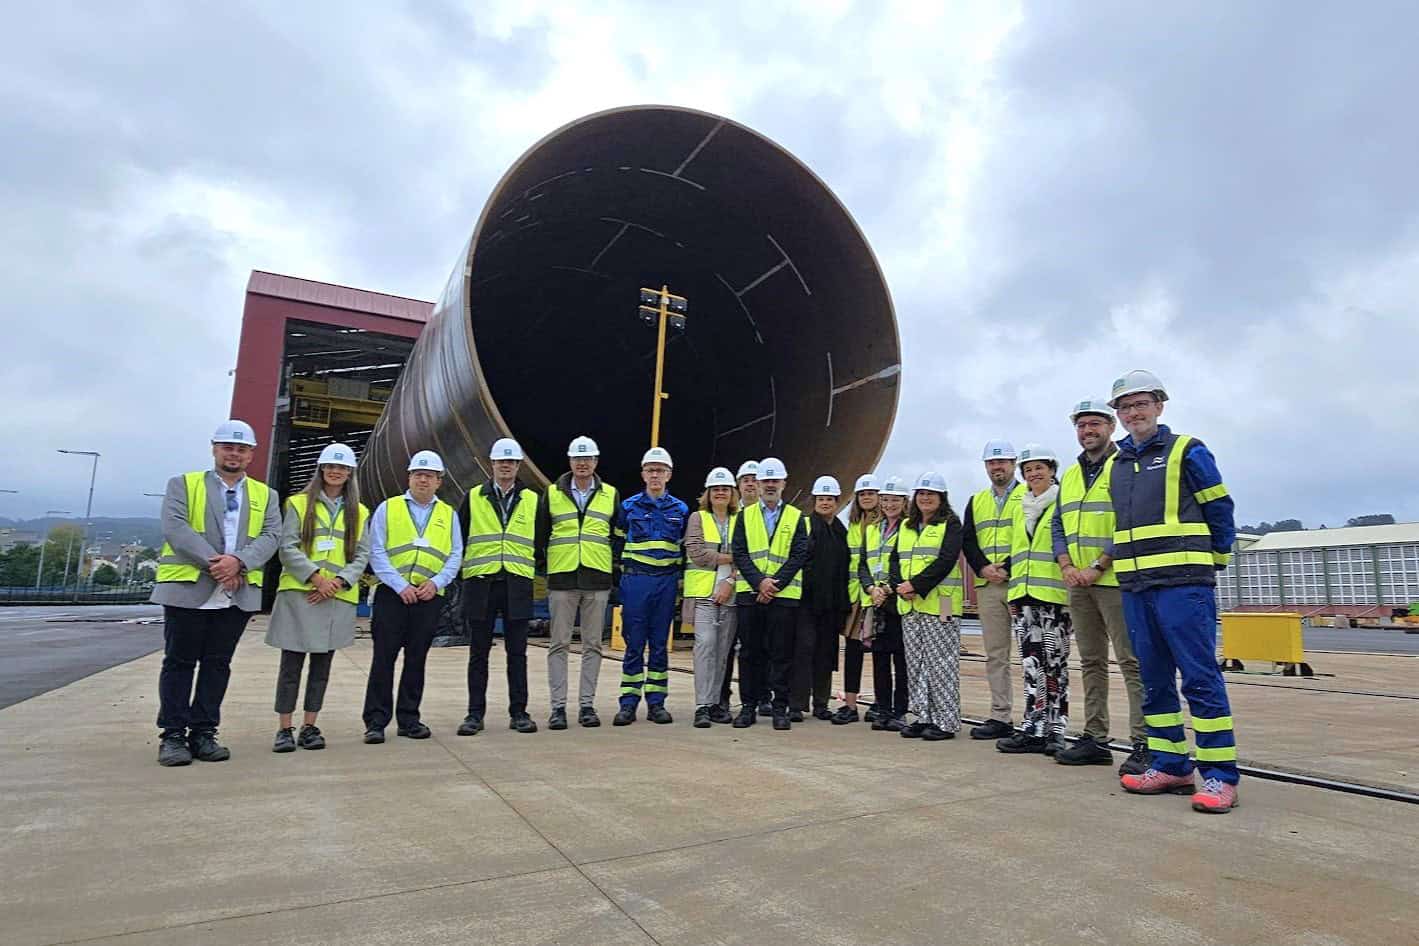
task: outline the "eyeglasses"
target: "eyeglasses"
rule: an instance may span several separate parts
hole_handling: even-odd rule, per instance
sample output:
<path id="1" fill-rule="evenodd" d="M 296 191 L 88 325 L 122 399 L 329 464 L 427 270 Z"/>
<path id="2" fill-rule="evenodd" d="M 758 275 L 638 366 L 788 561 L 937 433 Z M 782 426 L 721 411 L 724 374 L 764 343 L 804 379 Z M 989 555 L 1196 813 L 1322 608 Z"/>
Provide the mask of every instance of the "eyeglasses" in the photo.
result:
<path id="1" fill-rule="evenodd" d="M 1151 398 L 1142 399 L 1118 404 L 1116 409 L 1119 413 L 1123 413 L 1143 409 L 1155 403 L 1155 398 Z"/>
<path id="2" fill-rule="evenodd" d="M 235 489 L 226 489 L 225 493 L 226 497 L 226 512 L 234 512 L 238 511 L 239 507 Z"/>

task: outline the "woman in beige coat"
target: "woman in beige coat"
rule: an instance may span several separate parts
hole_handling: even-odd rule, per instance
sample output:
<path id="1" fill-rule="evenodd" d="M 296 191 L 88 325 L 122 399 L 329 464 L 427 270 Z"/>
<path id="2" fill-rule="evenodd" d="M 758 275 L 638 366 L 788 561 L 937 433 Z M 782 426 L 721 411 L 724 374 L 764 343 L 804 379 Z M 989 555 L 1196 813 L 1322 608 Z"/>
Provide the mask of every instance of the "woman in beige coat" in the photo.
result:
<path id="1" fill-rule="evenodd" d="M 689 516 L 686 525 L 684 544 L 686 559 L 683 620 L 693 624 L 695 641 L 693 655 L 696 708 L 694 723 L 695 728 L 709 728 L 712 722 L 729 723 L 733 718 L 719 700 L 729 652 L 734 642 L 736 616 L 734 586 L 736 575 L 730 552 L 730 543 L 737 512 L 737 502 L 733 476 L 727 468 L 719 467 L 710 472 L 699 500 L 699 510 Z"/>

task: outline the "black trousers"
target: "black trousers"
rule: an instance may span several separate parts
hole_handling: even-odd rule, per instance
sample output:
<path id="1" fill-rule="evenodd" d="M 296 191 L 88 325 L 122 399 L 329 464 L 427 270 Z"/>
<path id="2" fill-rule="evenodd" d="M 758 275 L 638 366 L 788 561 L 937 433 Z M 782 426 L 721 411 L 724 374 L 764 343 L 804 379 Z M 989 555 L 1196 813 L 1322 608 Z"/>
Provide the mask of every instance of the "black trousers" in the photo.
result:
<path id="1" fill-rule="evenodd" d="M 165 646 L 159 681 L 159 710 L 157 724 L 164 733 L 215 731 L 220 723 L 220 709 L 230 678 L 230 662 L 251 614 L 234 606 L 208 610 L 164 606 L 164 630 Z"/>
<path id="2" fill-rule="evenodd" d="M 751 707 L 755 705 L 753 699 L 745 700 L 746 695 L 770 693 L 774 712 L 778 716 L 787 712 L 790 698 L 789 684 L 792 666 L 797 607 L 780 604 L 755 604 L 742 607 L 738 617 L 740 649 L 740 683 L 741 701 Z"/>
<path id="3" fill-rule="evenodd" d="M 853 638 L 847 638 L 844 645 L 844 693 L 858 694 L 860 691 L 865 650 L 860 639 Z"/>
<path id="4" fill-rule="evenodd" d="M 836 668 L 838 648 L 837 639 L 845 617 L 836 611 L 820 611 L 804 606 L 799 606 L 793 634 L 793 664 L 791 684 L 791 707 L 796 710 L 808 711 L 811 698 L 812 708 L 827 707 L 831 693 L 831 677 Z"/>
<path id="5" fill-rule="evenodd" d="M 424 687 L 426 658 L 436 631 L 444 602 L 441 596 L 407 606 L 388 586 L 380 585 L 375 592 L 371 625 L 373 652 L 364 701 L 363 719 L 367 729 L 385 729 L 393 716 L 400 727 L 408 727 L 420 721 L 420 706 Z M 396 705 L 394 697 L 394 665 L 402 649 L 404 654 Z"/>
<path id="6" fill-rule="evenodd" d="M 720 695 L 720 703 L 727 708 L 730 704 L 731 683 L 734 673 L 738 652 L 742 649 L 741 641 L 740 621 L 736 620 L 734 636 L 731 640 L 726 659 L 726 663 Z M 766 675 L 762 683 L 762 688 L 757 695 L 757 702 L 770 702 L 771 696 Z M 744 698 L 744 686 L 741 674 L 740 685 L 741 702 Z"/>
<path id="7" fill-rule="evenodd" d="M 299 691 L 301 671 L 308 653 L 283 649 L 279 667 L 274 709 L 277 714 L 289 714 L 294 712 Z M 311 653 L 303 708 L 305 712 L 318 713 L 322 708 L 334 651 Z"/>
<path id="8" fill-rule="evenodd" d="M 878 613 L 883 617 L 883 625 L 872 639 L 871 646 L 875 703 L 881 712 L 889 712 L 892 717 L 900 718 L 906 715 L 909 699 L 905 649 L 902 637 L 900 616 L 883 608 Z"/>
<path id="9" fill-rule="evenodd" d="M 503 616 L 507 684 L 510 716 L 516 718 L 525 715 L 528 695 L 526 648 L 528 637 L 528 619 L 509 619 L 508 614 L 508 586 L 506 581 L 493 581 L 489 587 L 481 614 L 465 609 L 465 618 L 470 638 L 470 646 L 467 676 L 469 698 L 467 713 L 481 717 L 485 715 L 490 653 L 496 617 Z M 471 601 L 471 596 L 465 594 L 464 601 Z"/>

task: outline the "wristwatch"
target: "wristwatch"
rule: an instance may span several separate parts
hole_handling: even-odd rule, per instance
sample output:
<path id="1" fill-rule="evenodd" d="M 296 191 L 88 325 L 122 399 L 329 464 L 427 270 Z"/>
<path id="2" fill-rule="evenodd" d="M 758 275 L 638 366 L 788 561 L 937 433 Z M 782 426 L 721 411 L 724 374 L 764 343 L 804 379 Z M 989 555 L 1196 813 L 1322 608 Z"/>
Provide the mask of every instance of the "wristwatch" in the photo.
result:
<path id="1" fill-rule="evenodd" d="M 1088 567 L 1100 571 L 1101 573 L 1105 570 L 1100 559 L 1096 558 Z"/>

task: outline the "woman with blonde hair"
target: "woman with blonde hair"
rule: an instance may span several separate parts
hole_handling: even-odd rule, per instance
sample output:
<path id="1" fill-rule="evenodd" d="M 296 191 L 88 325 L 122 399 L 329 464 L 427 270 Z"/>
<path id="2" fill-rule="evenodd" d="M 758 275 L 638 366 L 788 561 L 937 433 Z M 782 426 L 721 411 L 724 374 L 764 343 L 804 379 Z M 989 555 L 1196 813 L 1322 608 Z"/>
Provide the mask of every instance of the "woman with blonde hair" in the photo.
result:
<path id="1" fill-rule="evenodd" d="M 693 660 L 696 707 L 693 725 L 697 728 L 709 728 L 712 723 L 731 723 L 733 717 L 719 699 L 727 670 L 728 653 L 733 648 L 736 615 L 734 586 L 737 574 L 733 565 L 730 544 L 738 508 L 734 477 L 727 468 L 717 467 L 707 475 L 704 491 L 698 499 L 699 509 L 687 519 L 684 546 L 687 561 L 684 577 L 682 621 L 693 624 L 695 638 Z"/>
<path id="2" fill-rule="evenodd" d="M 304 490 L 288 499 L 279 551 L 282 571 L 265 643 L 282 650 L 274 708 L 280 720 L 272 751 L 285 754 L 299 747 L 313 750 L 325 748 L 324 739 L 315 723 L 322 705 L 334 651 L 354 642 L 358 583 L 370 557 L 370 539 L 366 529 L 369 510 L 359 502 L 358 487 L 353 478 L 356 462 L 352 448 L 335 442 L 321 451 L 316 471 Z M 309 663 L 304 704 L 304 720 L 298 737 L 293 734 L 293 717 L 302 668 L 308 654 Z"/>

